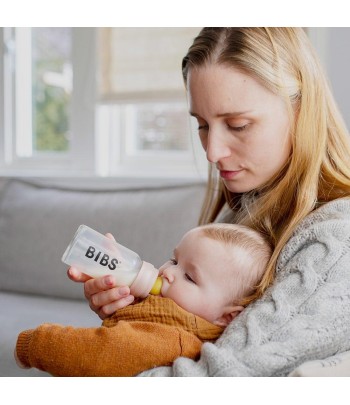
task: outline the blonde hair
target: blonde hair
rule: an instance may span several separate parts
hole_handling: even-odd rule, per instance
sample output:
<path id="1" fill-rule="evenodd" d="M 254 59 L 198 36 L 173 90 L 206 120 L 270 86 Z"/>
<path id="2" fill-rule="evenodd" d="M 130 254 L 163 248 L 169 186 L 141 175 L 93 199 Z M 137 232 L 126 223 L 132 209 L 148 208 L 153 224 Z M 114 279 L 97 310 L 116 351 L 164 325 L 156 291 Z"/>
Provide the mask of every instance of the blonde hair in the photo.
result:
<path id="1" fill-rule="evenodd" d="M 203 225 L 197 228 L 203 236 L 217 241 L 232 249 L 227 252 L 232 254 L 235 262 L 232 268 L 232 275 L 227 282 L 232 284 L 231 293 L 231 301 L 237 305 L 241 305 L 246 306 L 256 298 L 256 290 L 265 271 L 272 252 L 268 243 L 262 235 L 255 231 L 243 225 L 216 223 L 212 224 Z"/>
<path id="2" fill-rule="evenodd" d="M 203 205 L 199 224 L 213 222 L 226 202 L 235 214 L 235 222 L 248 226 L 266 235 L 274 250 L 266 271 L 256 292 L 256 298 L 260 297 L 273 280 L 277 261 L 281 251 L 297 226 L 307 215 L 321 204 L 343 197 L 350 197 L 350 148 L 348 132 L 331 93 L 330 89 L 317 57 L 306 34 L 302 28 L 255 28 L 204 28 L 195 39 L 183 61 L 183 75 L 186 85 L 188 71 L 210 63 L 234 67 L 259 80 L 267 89 L 284 98 L 290 115 L 292 144 L 291 154 L 281 171 L 259 188 L 243 194 L 233 193 L 227 190 L 221 179 L 217 178 L 215 167 L 209 165 L 209 177 L 206 197 Z"/>

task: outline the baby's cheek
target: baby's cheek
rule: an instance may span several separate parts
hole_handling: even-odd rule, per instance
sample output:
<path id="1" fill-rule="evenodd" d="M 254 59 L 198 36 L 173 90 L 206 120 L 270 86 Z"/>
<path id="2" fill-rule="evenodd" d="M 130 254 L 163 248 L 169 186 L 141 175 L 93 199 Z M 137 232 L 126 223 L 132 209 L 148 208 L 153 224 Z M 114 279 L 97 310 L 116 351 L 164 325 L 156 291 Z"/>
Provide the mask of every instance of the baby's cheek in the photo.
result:
<path id="1" fill-rule="evenodd" d="M 179 301 L 181 301 L 181 297 L 180 299 L 179 294 L 176 293 L 176 288 L 171 284 L 169 284 L 165 282 L 163 285 L 161 292 L 163 297 L 171 299 L 180 306 Z"/>
<path id="2" fill-rule="evenodd" d="M 197 306 L 196 304 L 191 298 L 187 297 L 182 294 L 169 294 L 172 296 L 168 298 L 170 298 L 173 299 L 175 303 L 185 310 L 189 312 L 194 313 L 196 314 L 197 310 Z"/>

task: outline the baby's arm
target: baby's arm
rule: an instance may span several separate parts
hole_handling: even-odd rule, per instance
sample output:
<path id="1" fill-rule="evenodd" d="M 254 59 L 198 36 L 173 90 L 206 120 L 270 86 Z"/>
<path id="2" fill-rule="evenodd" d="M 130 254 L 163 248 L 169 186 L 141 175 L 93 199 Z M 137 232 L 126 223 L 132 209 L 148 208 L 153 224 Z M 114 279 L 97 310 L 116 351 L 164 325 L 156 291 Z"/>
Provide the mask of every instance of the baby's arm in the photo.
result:
<path id="1" fill-rule="evenodd" d="M 198 356 L 202 344 L 200 340 L 191 334 L 175 327 L 147 322 L 129 322 L 121 321 L 114 327 L 82 328 L 65 327 L 53 324 L 44 324 L 35 329 L 22 332 L 18 338 L 16 348 L 16 355 L 20 365 L 25 368 L 35 367 L 56 376 L 131 376 L 153 367 L 170 364 L 179 356 L 194 358 Z"/>

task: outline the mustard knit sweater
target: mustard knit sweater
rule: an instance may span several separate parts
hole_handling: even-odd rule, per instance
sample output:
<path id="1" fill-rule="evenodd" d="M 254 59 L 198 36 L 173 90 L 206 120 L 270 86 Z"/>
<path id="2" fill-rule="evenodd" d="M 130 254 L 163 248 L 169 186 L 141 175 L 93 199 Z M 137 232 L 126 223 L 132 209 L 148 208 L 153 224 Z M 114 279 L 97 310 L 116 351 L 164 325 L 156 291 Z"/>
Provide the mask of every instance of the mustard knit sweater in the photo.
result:
<path id="1" fill-rule="evenodd" d="M 214 325 L 199 317 L 185 311 L 168 298 L 150 296 L 141 302 L 118 311 L 112 316 L 106 319 L 100 328 L 76 328 L 52 324 L 44 324 L 35 329 L 23 331 L 18 337 L 16 348 L 18 358 L 25 365 L 29 367 L 35 367 L 56 376 L 132 376 L 153 367 L 169 365 L 180 356 L 197 359 L 203 342 L 213 341 L 219 337 L 223 329 Z"/>

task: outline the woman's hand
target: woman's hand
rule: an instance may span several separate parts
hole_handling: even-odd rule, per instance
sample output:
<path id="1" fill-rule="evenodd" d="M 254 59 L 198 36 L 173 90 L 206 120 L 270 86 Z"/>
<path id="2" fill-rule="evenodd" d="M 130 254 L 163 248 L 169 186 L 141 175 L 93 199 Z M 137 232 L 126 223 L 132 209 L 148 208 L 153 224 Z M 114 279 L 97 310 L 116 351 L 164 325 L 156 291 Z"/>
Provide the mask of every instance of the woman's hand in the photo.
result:
<path id="1" fill-rule="evenodd" d="M 89 303 L 90 307 L 102 320 L 112 314 L 116 311 L 125 307 L 134 301 L 134 296 L 130 295 L 130 289 L 126 286 L 116 286 L 114 278 L 111 276 L 105 276 L 94 279 L 84 274 L 74 267 L 70 267 L 67 272 L 68 277 L 73 281 L 78 282 L 84 282 L 84 294 Z M 113 236 L 110 234 L 106 234 L 107 237 L 114 240 Z"/>
<path id="2" fill-rule="evenodd" d="M 90 307 L 102 320 L 113 313 L 117 310 L 125 307 L 134 301 L 134 297 L 130 293 L 130 288 L 126 286 L 116 287 L 114 278 L 111 276 L 106 276 L 94 279 L 87 276 L 75 268 L 70 267 L 67 272 L 68 276 L 72 281 L 84 283 L 84 294 L 89 303 Z"/>

